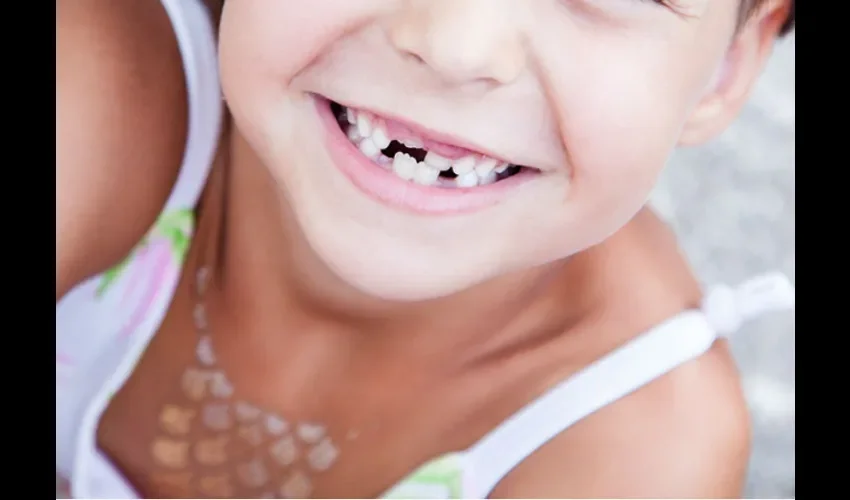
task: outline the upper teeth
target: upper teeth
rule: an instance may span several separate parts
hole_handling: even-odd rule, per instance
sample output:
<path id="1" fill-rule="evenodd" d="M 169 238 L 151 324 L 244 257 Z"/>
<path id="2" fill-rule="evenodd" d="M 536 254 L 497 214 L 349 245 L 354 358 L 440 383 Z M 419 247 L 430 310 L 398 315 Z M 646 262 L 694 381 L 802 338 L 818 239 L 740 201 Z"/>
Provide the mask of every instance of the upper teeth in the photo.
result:
<path id="1" fill-rule="evenodd" d="M 373 130 L 371 121 L 365 113 L 361 113 L 356 116 L 356 125 L 359 133 L 361 137 L 366 138 L 371 136 Z"/>
<path id="2" fill-rule="evenodd" d="M 371 139 L 380 150 L 386 149 L 390 145 L 391 141 L 387 136 L 385 132 L 382 127 L 375 127 L 371 135 Z"/>
<path id="3" fill-rule="evenodd" d="M 452 160 L 429 151 L 423 162 L 418 162 L 411 156 L 402 152 L 396 153 L 391 164 L 392 171 L 402 179 L 428 186 L 435 185 L 439 182 L 439 175 L 441 171 L 453 170 L 457 177 L 451 181 L 445 178 L 444 182 L 453 182 L 455 187 L 466 188 L 489 184 L 496 181 L 497 175 L 505 171 L 511 165 L 491 158 L 478 155 L 471 155 Z M 347 131 L 348 139 L 357 144 L 360 151 L 369 159 L 376 160 L 381 156 L 381 151 L 387 148 L 391 142 L 385 127 L 379 120 L 365 112 L 345 108 L 345 120 L 350 124 Z M 410 148 L 422 148 L 422 143 L 416 138 L 406 138 L 398 141 Z"/>
<path id="4" fill-rule="evenodd" d="M 467 156 L 454 161 L 452 165 L 452 168 L 456 174 L 460 176 L 473 171 L 475 168 L 477 160 L 474 156 Z"/>
<path id="5" fill-rule="evenodd" d="M 403 179 L 408 180 L 412 180 L 418 165 L 415 159 L 406 153 L 398 152 L 394 158 L 392 168 L 397 175 Z"/>
<path id="6" fill-rule="evenodd" d="M 425 157 L 424 162 L 430 166 L 435 168 L 441 171 L 448 171 L 451 167 L 451 161 L 437 154 L 432 152 L 428 152 Z"/>

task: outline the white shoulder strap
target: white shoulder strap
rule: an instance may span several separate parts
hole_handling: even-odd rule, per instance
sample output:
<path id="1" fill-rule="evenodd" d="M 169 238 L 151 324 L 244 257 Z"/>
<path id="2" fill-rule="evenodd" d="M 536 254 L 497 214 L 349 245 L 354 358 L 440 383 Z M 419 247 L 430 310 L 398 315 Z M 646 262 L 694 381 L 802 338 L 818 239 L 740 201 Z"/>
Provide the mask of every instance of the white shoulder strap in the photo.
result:
<path id="1" fill-rule="evenodd" d="M 711 347 L 719 334 L 726 335 L 734 331 L 745 321 L 770 310 L 794 308 L 794 288 L 782 274 L 772 274 L 755 278 L 734 289 L 726 286 L 716 287 L 706 294 L 702 311 L 696 310 L 684 312 L 648 331 L 582 370 L 515 414 L 487 435 L 467 451 L 472 495 L 477 498 L 486 498 L 506 474 L 544 444 L 577 422 L 601 408 L 627 395 L 686 362 L 700 356 Z"/>
<path id="2" fill-rule="evenodd" d="M 165 209 L 182 209 L 194 207 L 204 187 L 218 147 L 220 131 L 224 116 L 224 107 L 219 80 L 216 29 L 210 14 L 202 0 L 160 0 L 171 21 L 182 59 L 185 76 L 188 101 L 188 132 L 181 169 Z"/>

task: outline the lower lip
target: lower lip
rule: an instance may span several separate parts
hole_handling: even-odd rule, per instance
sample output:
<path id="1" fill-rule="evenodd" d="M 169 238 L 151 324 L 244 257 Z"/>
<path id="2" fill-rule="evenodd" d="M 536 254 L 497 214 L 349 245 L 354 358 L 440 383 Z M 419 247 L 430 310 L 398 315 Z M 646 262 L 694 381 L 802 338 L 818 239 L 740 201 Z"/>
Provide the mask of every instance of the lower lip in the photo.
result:
<path id="1" fill-rule="evenodd" d="M 445 188 L 430 186 L 424 186 L 401 179 L 387 169 L 381 167 L 364 156 L 342 131 L 326 99 L 316 97 L 316 103 L 320 117 L 327 130 L 327 138 L 330 154 L 334 162 L 343 174 L 366 195 L 385 205 L 398 209 L 419 214 L 436 215 L 451 215 L 476 212 L 500 203 L 509 196 L 512 190 L 537 176 L 534 172 L 523 171 L 508 178 L 489 185 L 472 188 Z"/>

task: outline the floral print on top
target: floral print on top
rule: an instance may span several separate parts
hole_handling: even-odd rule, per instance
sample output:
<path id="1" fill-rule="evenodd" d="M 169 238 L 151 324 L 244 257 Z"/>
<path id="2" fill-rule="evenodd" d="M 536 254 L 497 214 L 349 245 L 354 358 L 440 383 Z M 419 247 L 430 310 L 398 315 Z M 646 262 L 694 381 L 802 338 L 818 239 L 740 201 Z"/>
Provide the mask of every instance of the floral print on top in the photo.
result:
<path id="1" fill-rule="evenodd" d="M 119 264 L 103 274 L 96 291 L 97 297 L 101 297 L 126 269 L 129 263 L 135 258 L 145 258 L 143 254 L 148 253 L 152 246 L 156 247 L 159 243 L 171 255 L 171 259 L 161 258 L 165 263 L 162 267 L 175 266 L 181 266 L 187 253 L 194 224 L 194 215 L 190 209 L 180 209 L 165 212 L 159 217 L 150 233 L 146 235 L 137 247 Z M 134 283 L 139 281 L 140 276 L 134 276 Z"/>

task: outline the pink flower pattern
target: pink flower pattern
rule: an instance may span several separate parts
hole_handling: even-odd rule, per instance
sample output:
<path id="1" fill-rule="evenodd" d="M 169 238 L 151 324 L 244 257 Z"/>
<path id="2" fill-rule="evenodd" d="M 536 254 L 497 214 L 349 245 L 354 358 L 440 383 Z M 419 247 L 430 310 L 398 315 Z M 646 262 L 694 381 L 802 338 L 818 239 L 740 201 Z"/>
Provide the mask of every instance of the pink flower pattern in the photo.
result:
<path id="1" fill-rule="evenodd" d="M 132 269 L 125 294 L 124 300 L 141 284 L 145 287 L 142 297 L 137 303 L 127 321 L 122 328 L 119 335 L 123 337 L 131 335 L 139 326 L 145 318 L 159 295 L 164 289 L 167 283 L 178 273 L 177 264 L 172 254 L 169 241 L 163 238 L 150 241 L 146 248 L 137 255 L 137 261 L 133 263 Z"/>

